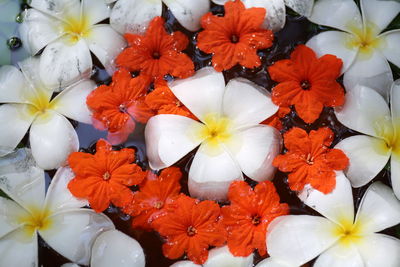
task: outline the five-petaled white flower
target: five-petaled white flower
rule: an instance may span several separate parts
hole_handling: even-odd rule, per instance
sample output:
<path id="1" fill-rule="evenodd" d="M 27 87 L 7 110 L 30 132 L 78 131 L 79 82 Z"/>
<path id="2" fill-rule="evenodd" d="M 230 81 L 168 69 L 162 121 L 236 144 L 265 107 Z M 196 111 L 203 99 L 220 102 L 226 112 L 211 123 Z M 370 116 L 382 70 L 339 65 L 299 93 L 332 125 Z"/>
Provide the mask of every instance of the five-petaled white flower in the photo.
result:
<path id="1" fill-rule="evenodd" d="M 91 124 L 91 119 L 90 112 L 87 107 L 86 102 L 86 97 L 96 86 L 94 82 L 90 80 L 83 80 L 68 87 L 52 99 L 54 88 L 49 88 L 44 85 L 37 72 L 40 63 L 38 58 L 29 58 L 19 63 L 20 70 L 13 66 L 4 66 L 0 68 L 0 103 L 7 103 L 0 106 L 0 156 L 12 152 L 25 135 L 29 128 L 29 140 L 33 155 L 39 166 L 44 169 L 52 169 L 57 168 L 65 162 L 68 155 L 79 148 L 79 142 L 78 137 L 73 127 L 66 117 L 81 122 Z"/>
<path id="2" fill-rule="evenodd" d="M 279 132 L 273 127 L 258 124 L 277 112 L 278 107 L 273 104 L 269 94 L 266 90 L 243 78 L 232 79 L 225 87 L 225 81 L 222 73 L 216 72 L 213 68 L 207 67 L 200 70 L 193 76 L 189 78 L 172 82 L 169 86 L 175 95 L 201 122 L 180 115 L 156 115 L 149 120 L 145 130 L 145 137 L 148 157 L 151 168 L 158 170 L 173 165 L 184 156 L 200 145 L 195 155 L 189 171 L 189 177 L 188 182 L 190 194 L 198 198 L 217 199 L 225 199 L 229 185 L 234 180 L 243 179 L 242 172 L 250 178 L 257 181 L 262 181 L 273 178 L 275 169 L 272 165 L 273 158 L 280 152 L 281 138 Z"/>
<path id="3" fill-rule="evenodd" d="M 352 89 L 357 84 L 368 86 L 378 91 L 385 97 L 389 91 L 393 78 L 389 64 L 387 60 L 400 67 L 400 53 L 398 48 L 400 44 L 400 30 L 382 32 L 400 11 L 400 3 L 396 1 L 364 0 L 360 0 L 361 12 L 353 0 L 320 0 L 315 3 L 309 20 L 317 24 L 323 25 L 342 30 L 340 31 L 325 31 L 315 36 L 307 42 L 307 46 L 311 47 L 319 56 L 327 54 L 331 54 L 335 55 L 343 60 L 344 84 L 346 89 Z"/>
<path id="4" fill-rule="evenodd" d="M 267 234 L 267 246 L 269 255 L 283 266 L 300 266 L 317 257 L 313 267 L 341 266 L 364 267 L 364 266 L 373 267 L 379 266 L 392 267 L 400 266 L 400 240 L 378 232 L 400 223 L 400 202 L 395 196 L 390 188 L 379 182 L 372 184 L 365 193 L 360 203 L 356 217 L 354 211 L 352 188 L 347 178 L 340 172 L 337 176 L 337 185 L 333 192 L 326 195 L 314 189 L 305 189 L 299 196 L 304 203 L 326 217 L 303 215 L 291 215 L 279 217 L 270 224 Z"/>

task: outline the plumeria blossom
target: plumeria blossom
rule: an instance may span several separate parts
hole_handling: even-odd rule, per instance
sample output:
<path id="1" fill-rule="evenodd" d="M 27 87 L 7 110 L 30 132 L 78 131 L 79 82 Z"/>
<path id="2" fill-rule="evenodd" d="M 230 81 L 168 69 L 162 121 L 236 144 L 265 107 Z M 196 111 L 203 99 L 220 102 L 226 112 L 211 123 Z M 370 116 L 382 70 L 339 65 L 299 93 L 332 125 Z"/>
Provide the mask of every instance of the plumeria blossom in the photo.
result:
<path id="1" fill-rule="evenodd" d="M 335 55 L 343 60 L 344 83 L 345 87 L 349 89 L 354 88 L 356 84 L 368 86 L 377 90 L 385 97 L 389 91 L 393 76 L 388 61 L 400 67 L 400 55 L 398 50 L 400 34 L 400 30 L 382 32 L 400 11 L 400 3 L 396 1 L 360 0 L 361 14 L 354 0 L 320 0 L 315 3 L 312 14 L 309 18 L 314 23 L 327 26 L 337 29 L 341 31 L 325 31 L 315 36 L 307 42 L 307 46 L 311 47 L 318 55 L 331 54 Z"/>
<path id="2" fill-rule="evenodd" d="M 360 187 L 366 184 L 370 181 L 383 169 L 390 159 L 390 168 L 392 187 L 397 197 L 400 198 L 400 141 L 399 137 L 400 131 L 400 80 L 398 80 L 391 86 L 390 103 L 390 108 L 381 95 L 370 88 L 362 86 L 357 86 L 346 94 L 346 102 L 343 107 L 336 109 L 335 113 L 339 121 L 347 127 L 357 131 L 366 135 L 356 135 L 345 139 L 338 143 L 335 147 L 343 150 L 350 160 L 349 168 L 345 172 L 354 187 Z"/>
<path id="3" fill-rule="evenodd" d="M 141 33 L 145 32 L 151 20 L 155 17 L 162 15 L 162 5 L 165 4 L 167 6 L 178 21 L 183 27 L 190 31 L 196 31 L 200 29 L 200 19 L 202 15 L 209 11 L 210 5 L 209 0 L 197 0 L 195 1 L 179 0 L 119 0 L 117 3 L 116 0 L 103 0 L 107 3 L 111 3 L 116 2 L 111 12 L 110 19 L 110 23 L 116 30 L 122 34 L 129 33 Z"/>
<path id="4" fill-rule="evenodd" d="M 45 175 L 43 170 L 37 167 L 28 149 L 21 149 L 1 159 L 0 164 L 0 189 L 8 195 L 11 199 L 0 197 L 0 266 L 38 266 L 38 235 L 53 249 L 68 259 L 79 264 L 88 265 L 91 253 L 91 246 L 98 235 L 104 231 L 114 229 L 114 225 L 108 217 L 103 214 L 99 214 L 89 209 L 81 209 L 88 203 L 73 197 L 67 188 L 68 182 L 74 177 L 70 169 L 65 167 L 58 169 L 45 195 Z"/>
<path id="5" fill-rule="evenodd" d="M 81 78 L 90 76 L 92 68 L 92 60 L 90 52 L 94 53 L 106 69 L 111 73 L 114 71 L 113 64 L 114 59 L 126 45 L 122 36 L 106 24 L 97 24 L 109 17 L 110 11 L 104 2 L 96 0 L 50 0 L 46 1 L 40 0 L 32 0 L 29 3 L 32 8 L 28 9 L 24 12 L 24 20 L 20 27 L 20 34 L 23 42 L 32 55 L 35 55 L 44 48 L 41 58 L 39 68 L 36 70 L 47 86 L 54 87 L 59 87 L 59 89 Z"/>
<path id="6" fill-rule="evenodd" d="M 275 32 L 280 30 L 284 27 L 286 19 L 286 11 L 285 4 L 301 15 L 306 16 L 310 15 L 311 13 L 314 2 L 314 0 L 241 0 L 247 8 L 256 7 L 261 7 L 266 9 L 266 13 L 263 25 L 263 28 L 270 29 Z M 222 5 L 231 0 L 211 0 L 216 4 Z"/>
<path id="7" fill-rule="evenodd" d="M 82 80 L 68 87 L 52 99 L 54 88 L 46 87 L 37 72 L 40 64 L 38 58 L 29 58 L 19 63 L 20 70 L 13 66 L 4 66 L 0 68 L 0 103 L 7 103 L 0 106 L 0 156 L 10 153 L 18 144 L 29 129 L 29 140 L 33 155 L 38 165 L 44 169 L 55 169 L 64 163 L 71 152 L 78 150 L 79 146 L 78 137 L 68 118 L 85 123 L 91 124 L 90 113 L 85 103 L 87 95 L 96 87 L 95 83 L 89 80 Z"/>
<path id="8" fill-rule="evenodd" d="M 149 120 L 145 130 L 145 135 L 148 157 L 151 168 L 157 170 L 171 166 L 188 153 L 200 145 L 195 155 L 189 171 L 189 190 L 191 195 L 199 198 L 216 199 L 225 199 L 228 191 L 229 185 L 233 180 L 243 180 L 242 172 L 252 179 L 258 181 L 262 181 L 272 178 L 275 170 L 271 163 L 274 157 L 279 153 L 281 140 L 279 133 L 274 127 L 258 124 L 278 111 L 278 107 L 273 104 L 267 91 L 245 79 L 237 78 L 232 80 L 225 86 L 223 74 L 216 71 L 210 67 L 200 69 L 193 77 L 176 81 L 170 84 L 170 88 L 177 98 L 201 121 L 199 122 L 183 116 L 166 114 L 156 115 Z"/>
<path id="9" fill-rule="evenodd" d="M 268 252 L 273 259 L 292 266 L 300 266 L 318 256 L 313 266 L 317 267 L 336 266 L 368 267 L 377 266 L 393 267 L 400 266 L 400 240 L 378 232 L 400 223 L 400 202 L 395 196 L 390 188 L 379 182 L 372 184 L 365 193 L 360 203 L 357 213 L 354 217 L 354 210 L 352 189 L 348 180 L 342 173 L 338 173 L 337 186 L 333 192 L 326 195 L 314 189 L 305 189 L 299 196 L 304 203 L 324 216 L 296 215 L 283 216 L 273 221 L 268 229 L 267 240 Z"/>

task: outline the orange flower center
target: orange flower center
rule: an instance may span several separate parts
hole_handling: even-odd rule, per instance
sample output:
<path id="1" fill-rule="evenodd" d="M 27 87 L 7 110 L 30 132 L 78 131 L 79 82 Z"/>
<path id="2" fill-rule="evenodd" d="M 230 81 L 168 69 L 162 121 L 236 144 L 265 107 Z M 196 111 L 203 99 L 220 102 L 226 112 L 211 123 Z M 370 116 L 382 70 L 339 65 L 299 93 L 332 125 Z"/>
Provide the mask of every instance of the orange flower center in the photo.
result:
<path id="1" fill-rule="evenodd" d="M 190 238 L 191 237 L 197 234 L 197 231 L 195 227 L 191 226 L 190 225 L 187 229 L 187 234 Z"/>
<path id="2" fill-rule="evenodd" d="M 161 55 L 158 51 L 154 51 L 152 55 L 153 59 L 160 59 Z"/>
<path id="3" fill-rule="evenodd" d="M 311 155 L 310 152 L 307 156 L 306 161 L 307 164 L 312 165 L 314 164 L 314 159 Z"/>
<path id="4" fill-rule="evenodd" d="M 232 43 L 238 43 L 239 42 L 239 38 L 236 34 L 232 34 L 230 39 Z"/>
<path id="5" fill-rule="evenodd" d="M 119 107 L 119 111 L 122 113 L 126 113 L 127 112 L 127 108 L 125 104 L 120 104 Z"/>
<path id="6" fill-rule="evenodd" d="M 252 224 L 257 226 L 258 225 L 261 223 L 261 216 L 257 215 L 254 215 L 252 218 Z"/>
<path id="7" fill-rule="evenodd" d="M 103 176 L 103 180 L 108 181 L 111 177 L 110 173 L 108 171 L 104 173 Z"/>
<path id="8" fill-rule="evenodd" d="M 161 209 L 163 207 L 164 203 L 161 201 L 156 201 L 154 204 L 154 208 L 159 209 Z"/>
<path id="9" fill-rule="evenodd" d="M 307 80 L 303 80 L 300 84 L 301 88 L 304 90 L 310 90 L 311 86 L 310 82 Z"/>

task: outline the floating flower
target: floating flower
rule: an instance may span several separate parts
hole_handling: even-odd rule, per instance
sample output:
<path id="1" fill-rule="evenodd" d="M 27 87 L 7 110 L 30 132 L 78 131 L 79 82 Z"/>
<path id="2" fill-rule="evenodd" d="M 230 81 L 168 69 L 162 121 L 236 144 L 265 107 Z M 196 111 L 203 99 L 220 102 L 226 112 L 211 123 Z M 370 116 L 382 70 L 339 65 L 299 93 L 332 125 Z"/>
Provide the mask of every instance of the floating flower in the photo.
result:
<path id="1" fill-rule="evenodd" d="M 336 145 L 336 148 L 343 150 L 350 160 L 349 168 L 345 172 L 354 187 L 361 187 L 369 182 L 383 169 L 390 159 L 390 174 L 393 189 L 397 197 L 400 198 L 400 141 L 399 137 L 400 131 L 400 80 L 398 80 L 392 85 L 390 97 L 390 108 L 383 98 L 371 88 L 362 86 L 358 86 L 351 90 L 346 95 L 346 102 L 344 106 L 335 110 L 336 116 L 340 122 L 349 128 L 367 135 L 358 135 L 352 136 L 343 140 Z"/>
<path id="2" fill-rule="evenodd" d="M 200 29 L 200 19 L 202 15 L 209 11 L 210 5 L 209 0 L 198 0 L 194 1 L 176 0 L 154 0 L 150 1 L 146 0 L 119 0 L 114 6 L 111 12 L 110 19 L 110 24 L 118 31 L 122 34 L 129 33 L 143 33 L 146 29 L 153 18 L 162 15 L 162 4 L 164 3 L 169 9 L 181 25 L 190 31 L 196 31 Z M 112 3 L 117 0 L 104 0 L 108 3 Z"/>
<path id="3" fill-rule="evenodd" d="M 307 183 L 324 194 L 330 193 L 335 188 L 336 182 L 336 175 L 335 171 L 343 170 L 348 166 L 349 160 L 341 150 L 337 149 L 330 149 L 329 147 L 332 143 L 334 136 L 332 130 L 326 127 L 316 130 L 312 130 L 309 134 L 303 129 L 295 127 L 284 134 L 284 141 L 285 147 L 289 150 L 283 155 L 279 155 L 274 159 L 273 163 L 280 171 L 289 172 L 288 179 L 290 189 L 294 191 L 301 191 Z"/>
<path id="4" fill-rule="evenodd" d="M 283 118 L 292 110 L 288 107 L 280 107 L 276 113 L 274 115 L 260 123 L 263 124 L 268 125 L 273 127 L 280 131 L 283 129 L 282 118 Z"/>
<path id="5" fill-rule="evenodd" d="M 0 68 L 0 103 L 7 103 L 0 106 L 0 157 L 14 150 L 29 129 L 29 141 L 33 156 L 38 165 L 44 169 L 52 169 L 57 168 L 63 164 L 71 152 L 79 150 L 79 142 L 78 137 L 73 127 L 66 117 L 80 122 L 87 123 L 91 123 L 90 113 L 85 103 L 86 96 L 97 86 L 91 80 L 83 80 L 67 88 L 60 93 L 56 97 L 52 98 L 54 88 L 50 88 L 46 87 L 38 76 L 39 59 L 35 58 L 29 58 L 19 63 L 20 70 L 12 66 L 4 66 Z"/>
<path id="6" fill-rule="evenodd" d="M 120 67 L 123 67 L 131 71 L 140 71 L 140 73 L 150 76 L 154 80 L 162 80 L 166 74 L 181 78 L 185 78 L 191 76 L 194 72 L 194 65 L 191 59 L 185 54 L 181 52 L 188 46 L 188 38 L 181 32 L 177 31 L 172 34 L 168 34 L 164 27 L 164 19 L 160 17 L 155 17 L 150 23 L 145 35 L 129 34 L 124 35 L 130 45 L 117 57 L 116 62 Z"/>
<path id="7" fill-rule="evenodd" d="M 0 222 L 0 266 L 38 266 L 38 235 L 52 248 L 64 257 L 79 264 L 88 265 L 91 253 L 91 246 L 98 235 L 103 231 L 114 229 L 113 223 L 103 214 L 96 213 L 92 210 L 80 208 L 86 205 L 85 201 L 74 198 L 68 190 L 67 185 L 74 175 L 69 168 L 60 168 L 56 173 L 45 195 L 45 176 L 44 171 L 36 166 L 29 150 L 21 149 L 0 159 L 1 172 L 0 189 L 8 195 L 11 199 L 0 197 L 0 207 L 1 211 Z"/>
<path id="8" fill-rule="evenodd" d="M 132 78 L 129 72 L 123 68 L 113 74 L 113 81 L 109 86 L 105 85 L 100 86 L 87 97 L 87 105 L 93 112 L 92 118 L 94 126 L 101 130 L 108 130 L 108 135 L 107 139 L 113 144 L 118 144 L 124 142 L 135 129 L 135 121 L 146 123 L 149 118 L 155 113 L 145 104 L 145 95 L 147 90 L 148 80 L 142 76 Z"/>
<path id="9" fill-rule="evenodd" d="M 153 175 L 149 175 L 143 183 L 139 185 L 139 191 L 135 193 L 131 204 L 125 207 L 123 211 L 135 217 L 132 220 L 132 227 L 137 228 L 138 227 L 149 231 L 153 229 L 151 225 L 152 221 L 157 218 L 158 215 L 163 213 L 166 203 L 170 201 L 174 197 L 178 196 L 181 188 L 180 181 L 182 174 L 179 168 L 175 167 L 172 167 L 162 170 L 159 176 Z"/>
<path id="10" fill-rule="evenodd" d="M 242 171 L 253 180 L 261 181 L 272 178 L 275 171 L 271 161 L 280 152 L 280 133 L 272 127 L 258 124 L 277 111 L 278 107 L 273 104 L 267 91 L 245 79 L 239 78 L 233 79 L 225 86 L 223 74 L 216 71 L 212 68 L 208 67 L 200 70 L 193 76 L 187 79 L 175 81 L 169 85 L 175 95 L 201 122 L 183 116 L 166 114 L 156 115 L 148 121 L 145 132 L 148 159 L 151 167 L 156 170 L 171 166 L 188 153 L 200 145 L 195 155 L 189 171 L 189 177 L 188 182 L 190 194 L 195 197 L 211 199 L 225 199 L 228 191 L 229 185 L 233 180 L 243 180 Z"/>
<path id="11" fill-rule="evenodd" d="M 390 188 L 379 182 L 372 184 L 367 190 L 361 202 L 356 216 L 354 216 L 354 211 L 352 189 L 348 179 L 342 174 L 338 174 L 336 187 L 331 193 L 326 195 L 313 189 L 303 191 L 300 197 L 308 206 L 314 209 L 325 217 L 305 215 L 293 215 L 283 216 L 273 221 L 268 228 L 267 241 L 268 252 L 272 258 L 293 266 L 300 266 L 317 257 L 314 266 L 351 266 L 357 267 L 370 266 L 386 266 L 391 267 L 400 266 L 399 252 L 400 248 L 400 240 L 377 232 L 400 223 L 400 203 L 396 198 Z"/>
<path id="12" fill-rule="evenodd" d="M 272 66 L 267 68 L 272 80 L 279 83 L 272 89 L 272 101 L 279 106 L 284 107 L 294 106 L 299 117 L 307 123 L 312 123 L 318 118 L 322 111 L 324 106 L 330 107 L 341 106 L 344 102 L 344 90 L 336 80 L 340 75 L 340 71 L 342 64 L 341 60 L 332 55 L 327 55 L 317 58 L 314 52 L 309 48 L 303 45 L 298 45 L 291 54 L 291 58 L 275 62 Z"/>
<path id="13" fill-rule="evenodd" d="M 75 0 L 68 1 L 64 0 L 33 0 L 28 3 L 33 8 L 25 10 L 23 14 L 24 18 L 20 28 L 20 34 L 23 42 L 32 55 L 35 55 L 44 48 L 40 58 L 40 65 L 36 70 L 46 86 L 53 87 L 59 87 L 59 89 L 81 78 L 90 76 L 92 69 L 92 60 L 90 52 L 94 53 L 106 69 L 111 73 L 113 72 L 113 60 L 122 50 L 126 45 L 122 36 L 112 29 L 110 25 L 104 24 L 97 24 L 109 17 L 110 10 L 104 2 L 95 0 L 87 0 L 83 1 Z"/>
<path id="14" fill-rule="evenodd" d="M 222 246 L 226 240 L 226 234 L 219 218 L 220 214 L 220 208 L 217 203 L 208 200 L 200 202 L 197 200 L 182 194 L 166 207 L 167 214 L 154 221 L 154 227 L 160 234 L 166 238 L 166 242 L 163 246 L 163 252 L 166 257 L 172 259 L 176 259 L 182 256 L 185 252 L 190 260 L 197 264 L 203 264 L 207 259 L 209 246 Z"/>
<path id="15" fill-rule="evenodd" d="M 314 0 L 256 0 L 258 1 L 250 0 L 241 0 L 246 7 L 247 8 L 258 7 L 265 8 L 267 12 L 266 13 L 265 18 L 263 24 L 262 23 L 263 28 L 270 29 L 275 32 L 280 30 L 284 27 L 286 19 L 286 13 L 285 4 L 292 9 L 301 15 L 306 16 L 310 15 L 313 6 Z M 230 0 L 213 0 L 211 1 L 217 4 L 222 5 Z"/>
<path id="16" fill-rule="evenodd" d="M 98 212 L 104 211 L 112 203 L 117 206 L 122 207 L 131 202 L 133 197 L 133 193 L 128 187 L 141 183 L 146 174 L 139 166 L 133 163 L 135 159 L 135 150 L 126 148 L 119 151 L 113 151 L 111 145 L 104 140 L 99 140 L 96 145 L 96 152 L 94 155 L 82 152 L 75 152 L 70 155 L 68 159 L 69 164 L 75 175 L 74 179 L 69 182 L 68 188 L 75 197 L 88 199 L 91 208 Z"/>
<path id="17" fill-rule="evenodd" d="M 227 70 L 238 64 L 248 68 L 253 68 L 261 66 L 261 60 L 257 53 L 257 50 L 271 47 L 273 42 L 273 34 L 270 30 L 260 29 L 265 15 L 265 9 L 261 8 L 254 8 L 246 9 L 241 1 L 237 0 L 233 2 L 229 1 L 224 5 L 225 9 L 225 13 L 224 17 L 214 15 L 210 12 L 206 14 L 202 18 L 201 23 L 204 30 L 198 34 L 198 41 L 197 45 L 199 49 L 206 53 L 212 53 L 212 64 L 217 71 Z"/>
<path id="18" fill-rule="evenodd" d="M 279 197 L 273 184 L 269 181 L 262 182 L 255 186 L 254 191 L 245 181 L 235 181 L 230 185 L 228 197 L 231 203 L 229 206 L 224 206 L 221 210 L 223 217 L 223 222 L 227 230 L 228 235 L 227 242 L 230 251 L 233 255 L 245 257 L 251 255 L 254 249 L 258 249 L 259 254 L 263 256 L 267 254 L 266 243 L 266 231 L 269 223 L 279 216 L 286 215 L 290 212 L 287 204 L 281 204 Z"/>
<path id="19" fill-rule="evenodd" d="M 400 34 L 400 30 L 388 31 L 381 33 L 396 16 L 400 10 L 400 3 L 395 1 L 364 0 L 360 0 L 361 12 L 354 1 L 346 0 L 330 1 L 332 0 L 322 0 L 315 3 L 311 16 L 308 18 L 314 23 L 327 26 L 341 30 L 342 31 L 325 31 L 315 36 L 306 43 L 310 47 L 319 55 L 331 54 L 335 55 L 343 60 L 344 84 L 346 89 L 350 90 L 357 84 L 364 85 L 376 89 L 385 97 L 390 89 L 390 85 L 393 81 L 392 73 L 387 60 L 400 67 L 400 56 L 398 50 Z"/>

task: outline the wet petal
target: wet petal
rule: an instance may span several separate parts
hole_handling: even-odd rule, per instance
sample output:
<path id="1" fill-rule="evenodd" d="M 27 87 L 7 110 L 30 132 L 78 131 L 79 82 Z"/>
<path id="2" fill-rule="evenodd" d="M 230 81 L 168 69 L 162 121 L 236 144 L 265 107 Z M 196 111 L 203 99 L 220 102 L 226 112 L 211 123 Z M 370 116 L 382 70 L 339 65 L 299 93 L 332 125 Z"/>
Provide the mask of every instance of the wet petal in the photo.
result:
<path id="1" fill-rule="evenodd" d="M 83 0 L 82 3 L 82 11 L 83 9 L 82 15 L 89 25 L 93 25 L 102 21 L 108 18 L 110 14 L 110 9 L 104 1 L 92 0 Z"/>
<path id="2" fill-rule="evenodd" d="M 296 267 L 298 266 L 291 265 L 284 262 L 285 261 L 275 259 L 271 257 L 270 257 L 266 259 L 265 259 L 258 263 L 255 267 Z"/>
<path id="3" fill-rule="evenodd" d="M 194 263 L 191 261 L 180 261 L 176 262 L 173 264 L 169 266 L 171 267 L 202 267 L 202 265 L 198 265 Z"/>
<path id="4" fill-rule="evenodd" d="M 396 1 L 392 1 L 370 0 L 361 0 L 360 2 L 361 8 L 361 12 L 365 23 L 373 23 L 374 26 L 378 28 L 375 29 L 377 33 L 378 33 L 384 30 L 389 24 L 397 15 L 400 11 L 400 3 Z"/>
<path id="5" fill-rule="evenodd" d="M 380 35 L 380 37 L 383 41 L 385 45 L 380 46 L 379 48 L 379 52 L 383 54 L 386 58 L 388 60 L 397 66 L 400 67 L 400 51 L 397 49 L 400 42 L 400 30 L 391 30 L 393 31 L 388 31 Z"/>
<path id="6" fill-rule="evenodd" d="M 363 243 L 357 246 L 358 250 L 360 253 L 366 267 L 384 266 L 387 267 L 395 267 L 400 266 L 400 240 L 396 238 L 389 236 L 381 234 L 374 234 L 369 236 L 364 237 Z"/>
<path id="7" fill-rule="evenodd" d="M 38 266 L 38 244 L 37 235 L 35 234 L 30 238 L 26 238 L 26 237 L 22 229 L 20 229 L 15 231 L 0 239 L 0 266 Z"/>
<path id="8" fill-rule="evenodd" d="M 292 9 L 299 14 L 306 17 L 310 16 L 314 5 L 314 0 L 284 0 L 286 5 Z"/>
<path id="9" fill-rule="evenodd" d="M 393 153 L 391 158 L 390 161 L 390 167 L 391 177 L 390 177 L 392 185 L 393 190 L 398 199 L 400 199 L 400 155 L 396 154 L 398 153 Z"/>
<path id="10" fill-rule="evenodd" d="M 337 244 L 320 255 L 317 259 L 314 265 L 316 267 L 327 267 L 325 266 L 334 267 L 350 266 L 353 267 L 364 267 L 363 259 L 361 257 L 357 247 L 353 245 L 345 246 Z"/>
<path id="11" fill-rule="evenodd" d="M 26 103 L 26 100 L 24 96 L 24 90 L 28 85 L 23 75 L 16 67 L 8 65 L 0 67 L 0 103 Z"/>
<path id="12" fill-rule="evenodd" d="M 183 27 L 190 31 L 196 31 L 200 29 L 200 21 L 201 17 L 209 11 L 210 5 L 209 1 L 207 0 L 188 1 L 182 0 L 163 0 L 174 16 Z"/>
<path id="13" fill-rule="evenodd" d="M 47 1 L 39 0 L 31 0 L 29 3 L 30 6 L 43 12 L 51 16 L 61 19 L 71 17 L 80 18 L 81 5 L 79 0 L 45 0 Z"/>
<path id="14" fill-rule="evenodd" d="M 254 259 L 253 253 L 246 257 L 236 257 L 232 255 L 227 246 L 225 246 L 216 248 L 210 250 L 209 253 L 207 261 L 203 264 L 203 267 L 213 267 L 217 266 L 224 267 L 222 266 L 237 267 L 252 267 L 253 265 L 253 257 Z"/>
<path id="15" fill-rule="evenodd" d="M 7 199 L 3 197 L 0 197 L 0 239 L 4 237 L 6 235 L 15 230 L 21 226 L 21 224 L 18 219 L 25 216 L 29 216 L 28 212 L 26 211 L 14 201 Z"/>
<path id="16" fill-rule="evenodd" d="M 283 0 L 270 0 L 266 1 L 252 0 L 242 0 L 246 8 L 257 7 L 266 8 L 266 16 L 265 20 L 263 24 L 263 28 L 271 29 L 273 31 L 279 31 L 284 27 L 286 18 L 286 12 L 285 5 Z"/>

